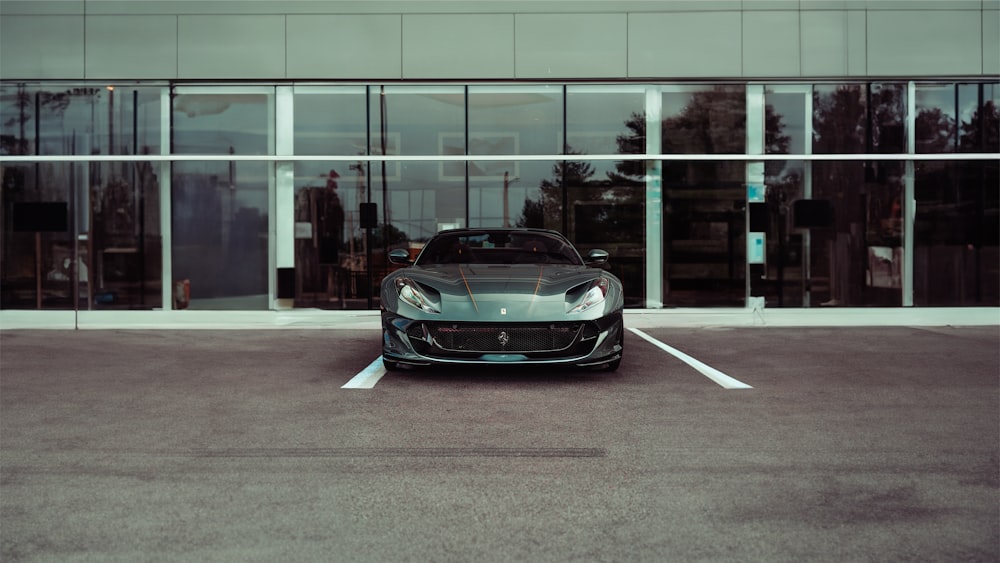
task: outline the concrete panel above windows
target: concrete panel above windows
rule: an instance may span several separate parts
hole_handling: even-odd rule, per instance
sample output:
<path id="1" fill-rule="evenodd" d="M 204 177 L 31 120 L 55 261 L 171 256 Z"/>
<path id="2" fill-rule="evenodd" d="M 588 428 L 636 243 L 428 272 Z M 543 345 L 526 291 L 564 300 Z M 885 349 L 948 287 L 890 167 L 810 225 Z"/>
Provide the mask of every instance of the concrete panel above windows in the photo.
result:
<path id="1" fill-rule="evenodd" d="M 800 13 L 801 35 L 801 71 L 803 76 L 840 76 L 847 73 L 848 62 L 848 12 L 842 11 L 819 11 Z"/>
<path id="2" fill-rule="evenodd" d="M 623 13 L 611 14 L 516 14 L 515 19 L 516 47 L 516 77 L 526 79 L 572 78 L 598 78 L 625 77 L 627 73 L 627 15 Z"/>
<path id="3" fill-rule="evenodd" d="M 1000 75 L 1000 41 L 1000 10 L 983 10 L 983 69 L 982 71 L 984 75 Z"/>
<path id="4" fill-rule="evenodd" d="M 400 79 L 402 75 L 401 17 L 397 15 L 294 15 L 287 18 L 287 78 L 370 79 Z"/>
<path id="5" fill-rule="evenodd" d="M 982 0 L 865 0 L 864 4 L 864 8 L 871 10 L 978 10 L 982 8 Z"/>
<path id="6" fill-rule="evenodd" d="M 869 11 L 867 17 L 868 73 L 874 75 L 908 76 L 978 74 L 982 72 L 983 51 L 982 34 L 982 11 L 922 11 Z"/>
<path id="7" fill-rule="evenodd" d="M 432 15 L 403 15 L 402 20 L 402 68 L 403 78 L 433 78 L 437 79 L 454 78 L 512 78 L 514 74 L 514 39 L 513 16 L 509 14 L 436 14 Z"/>
<path id="8" fill-rule="evenodd" d="M 799 11 L 760 11 L 760 12 L 743 12 L 743 75 L 749 77 L 792 77 L 801 75 Z"/>
<path id="9" fill-rule="evenodd" d="M 285 16 L 178 16 L 178 78 L 231 79 L 272 78 L 285 76 Z"/>
<path id="10" fill-rule="evenodd" d="M 0 17 L 15 15 L 82 15 L 86 13 L 85 0 L 0 0 Z"/>
<path id="11" fill-rule="evenodd" d="M 86 78 L 131 79 L 164 79 L 177 77 L 177 16 L 97 16 L 86 18 Z"/>
<path id="12" fill-rule="evenodd" d="M 867 75 L 867 22 L 866 13 L 862 11 L 847 11 L 847 76 L 853 77 Z"/>
<path id="13" fill-rule="evenodd" d="M 255 0 L 247 1 L 225 0 L 147 0 L 135 1 L 113 0 L 86 0 L 86 14 L 175 14 L 179 15 L 214 14 L 296 14 L 309 15 L 338 14 L 433 14 L 562 13 L 623 13 L 665 11 L 694 11 L 741 10 L 741 5 L 752 0 L 593 0 L 587 1 L 547 0 L 419 0 Z M 9 3 L 24 4 L 41 4 L 45 0 L 28 0 Z M 765 2 L 796 3 L 800 0 L 761 0 Z M 58 3 L 83 5 L 83 0 Z"/>
<path id="14" fill-rule="evenodd" d="M 84 39 L 83 18 L 78 16 L 5 16 L 0 19 L 0 79 L 84 79 Z"/>
<path id="15" fill-rule="evenodd" d="M 707 77 L 740 76 L 742 63 L 741 40 L 741 17 L 739 11 L 723 12 L 653 14 L 629 14 L 628 75 L 633 78 L 665 76 L 678 77 Z"/>
<path id="16" fill-rule="evenodd" d="M 743 0 L 741 9 L 745 11 L 761 11 L 782 10 L 786 11 L 791 10 L 798 10 L 800 7 L 800 0 Z"/>

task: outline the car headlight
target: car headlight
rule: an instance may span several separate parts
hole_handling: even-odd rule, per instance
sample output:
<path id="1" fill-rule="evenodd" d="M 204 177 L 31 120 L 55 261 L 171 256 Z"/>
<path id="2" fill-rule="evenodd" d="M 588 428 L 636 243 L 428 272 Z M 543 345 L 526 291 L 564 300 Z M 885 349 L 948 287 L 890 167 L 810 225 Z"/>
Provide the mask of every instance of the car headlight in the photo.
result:
<path id="1" fill-rule="evenodd" d="M 423 287 L 412 279 L 401 277 L 396 279 L 395 286 L 400 300 L 416 308 L 429 313 L 440 313 L 440 300 L 438 295 L 428 288 Z"/>
<path id="2" fill-rule="evenodd" d="M 567 293 L 567 303 L 568 313 L 580 313 L 604 302 L 610 288 L 610 282 L 608 278 L 601 276 L 588 285 L 581 287 L 584 288 L 582 297 L 578 297 L 579 290 L 572 290 Z"/>

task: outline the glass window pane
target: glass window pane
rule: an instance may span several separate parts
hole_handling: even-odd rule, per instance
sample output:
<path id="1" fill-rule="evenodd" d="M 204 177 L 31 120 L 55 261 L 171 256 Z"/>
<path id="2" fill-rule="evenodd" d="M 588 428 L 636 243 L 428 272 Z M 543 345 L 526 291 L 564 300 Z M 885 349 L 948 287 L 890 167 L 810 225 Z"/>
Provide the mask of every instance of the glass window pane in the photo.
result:
<path id="1" fill-rule="evenodd" d="M 788 161 L 766 161 L 765 166 L 765 201 L 761 210 L 767 215 L 763 218 L 765 238 L 765 263 L 763 268 L 756 267 L 751 270 L 750 285 L 751 295 L 765 298 L 767 307 L 801 307 L 805 302 L 804 268 L 801 255 L 803 244 L 802 233 L 796 230 L 792 222 L 791 209 L 793 202 L 803 198 L 805 178 L 808 165 L 805 161 L 792 160 Z M 751 230 L 757 230 L 761 225 L 752 224 Z"/>
<path id="2" fill-rule="evenodd" d="M 0 86 L 0 155 L 24 155 L 35 154 L 37 117 L 36 113 L 36 92 L 30 87 L 23 84 L 13 84 L 5 83 Z"/>
<path id="3" fill-rule="evenodd" d="M 273 145 L 272 96 L 267 94 L 238 93 L 186 94 L 174 95 L 173 108 L 172 152 L 176 154 L 212 154 L 271 155 Z"/>
<path id="4" fill-rule="evenodd" d="M 86 242 L 74 248 L 74 230 L 86 228 L 86 179 L 83 165 L 71 163 L 39 163 L 2 167 L 4 212 L 9 219 L 3 222 L 2 268 L 0 272 L 0 306 L 5 309 L 73 309 L 78 306 L 87 307 L 87 288 L 77 282 L 88 280 Z"/>
<path id="5" fill-rule="evenodd" d="M 690 154 L 744 154 L 746 149 L 746 95 L 744 86 L 716 85 L 672 87 L 662 95 L 662 153 L 667 154 L 673 153 Z"/>
<path id="6" fill-rule="evenodd" d="M 902 306 L 902 203 L 904 163 L 897 161 L 842 162 L 834 161 L 812 162 L 812 199 L 826 203 L 832 212 L 829 223 L 815 224 L 801 230 L 806 236 L 803 254 L 808 254 L 810 269 L 806 272 L 811 306 Z M 795 223 L 809 223 L 809 219 L 792 215 Z"/>
<path id="7" fill-rule="evenodd" d="M 960 122 L 958 143 L 961 152 L 1000 152 L 1000 116 L 997 111 L 1000 106 L 1000 83 L 988 83 L 986 84 L 962 84 L 958 86 L 959 90 L 958 109 Z"/>
<path id="8" fill-rule="evenodd" d="M 765 93 L 765 154 L 804 154 L 807 140 L 806 105 L 806 99 L 804 94 L 800 92 L 775 92 L 768 89 Z"/>
<path id="9" fill-rule="evenodd" d="M 190 288 L 189 308 L 219 310 L 268 309 L 268 189 L 272 165 L 262 162 L 211 162 L 183 161 L 173 163 L 172 180 L 172 252 L 174 283 L 188 281 Z"/>
<path id="10" fill-rule="evenodd" d="M 469 225 L 473 227 L 500 227 L 504 226 L 542 228 L 562 230 L 562 189 L 558 182 L 558 171 L 562 161 L 521 161 L 485 163 L 470 160 L 469 167 L 473 170 L 481 170 L 488 166 L 505 166 L 501 175 L 469 174 Z"/>
<path id="11" fill-rule="evenodd" d="M 131 163 L 92 163 L 89 167 L 89 199 L 90 227 L 87 249 L 92 258 L 88 264 L 92 286 L 93 308 L 110 309 L 148 309 L 162 306 L 160 206 L 158 168 L 147 162 Z"/>
<path id="12" fill-rule="evenodd" d="M 917 114 L 915 124 L 916 153 L 947 153 L 954 152 L 957 144 L 956 112 L 956 84 L 936 84 L 934 85 L 917 85 L 915 93 Z"/>
<path id="13" fill-rule="evenodd" d="M 865 152 L 866 125 L 867 119 L 866 88 L 862 85 L 854 84 L 836 84 L 832 85 L 817 85 L 813 87 L 812 152 L 818 154 L 859 154 Z"/>
<path id="14" fill-rule="evenodd" d="M 158 154 L 160 150 L 160 87 L 108 86 L 99 87 L 93 86 L 40 87 L 21 85 L 4 85 L 0 90 L 0 154 L 42 154 L 46 155 L 95 154 Z"/>
<path id="15" fill-rule="evenodd" d="M 423 87 L 389 86 L 382 90 L 374 88 L 370 89 L 370 154 L 377 155 L 383 154 L 390 155 L 460 155 L 465 153 L 465 97 L 463 87 Z M 390 167 L 398 170 L 394 163 Z"/>
<path id="16" fill-rule="evenodd" d="M 468 90 L 468 109 L 469 155 L 508 154 L 527 154 L 538 155 L 562 153 L 563 87 L 541 85 L 537 86 L 470 86 Z M 470 167 L 470 176 L 475 177 L 482 171 L 490 175 L 496 175 L 489 170 L 500 165 L 481 161 L 476 167 Z M 457 149 L 457 144 L 453 142 L 453 151 Z M 448 154 L 462 154 L 455 151 Z"/>
<path id="17" fill-rule="evenodd" d="M 172 163 L 172 247 L 174 283 L 186 281 L 190 284 L 190 309 L 268 309 L 268 237 L 269 185 L 273 179 L 272 164 L 267 162 L 225 161 L 206 162 L 183 161 Z M 247 93 L 180 93 L 174 96 L 173 149 L 179 154 L 269 154 L 273 146 L 273 96 L 269 94 Z"/>
<path id="18" fill-rule="evenodd" d="M 995 161 L 920 161 L 915 163 L 915 194 L 916 198 L 914 266 L 914 304 L 929 306 L 995 306 L 999 304 L 1000 270 L 1000 197 L 1000 165 Z"/>
<path id="19" fill-rule="evenodd" d="M 361 88 L 352 88 L 344 87 L 341 92 L 296 90 L 294 96 L 294 145 L 295 155 L 366 155 L 367 137 L 367 126 L 365 89 Z"/>
<path id="20" fill-rule="evenodd" d="M 367 201 L 367 180 L 366 163 L 324 162 L 296 162 L 295 167 L 295 265 L 296 282 L 295 306 L 331 309 L 348 309 L 367 308 L 367 241 L 360 217 L 360 203 Z"/>
<path id="21" fill-rule="evenodd" d="M 883 154 L 895 154 L 907 152 L 905 131 L 906 99 L 907 85 L 899 83 L 878 83 L 869 85 L 869 112 L 867 129 L 868 133 L 868 153 Z"/>
<path id="22" fill-rule="evenodd" d="M 567 140 L 564 153 L 572 155 L 601 154 L 641 154 L 645 152 L 645 93 L 641 91 L 615 91 L 610 87 L 567 86 L 566 100 Z"/>
<path id="23" fill-rule="evenodd" d="M 644 284 L 645 228 L 645 183 L 616 171 L 627 171 L 629 161 L 568 161 L 559 167 L 564 171 L 556 184 L 565 184 L 567 206 L 563 232 L 577 247 L 583 257 L 591 250 L 600 249 L 609 252 L 610 258 L 606 268 L 623 281 L 626 307 L 642 307 L 645 302 Z M 617 173 L 608 173 L 609 168 Z"/>
<path id="24" fill-rule="evenodd" d="M 746 164 L 740 161 L 663 161 L 663 268 L 663 303 L 669 306 L 743 306 L 745 299 L 745 211 L 746 199 L 745 176 Z"/>

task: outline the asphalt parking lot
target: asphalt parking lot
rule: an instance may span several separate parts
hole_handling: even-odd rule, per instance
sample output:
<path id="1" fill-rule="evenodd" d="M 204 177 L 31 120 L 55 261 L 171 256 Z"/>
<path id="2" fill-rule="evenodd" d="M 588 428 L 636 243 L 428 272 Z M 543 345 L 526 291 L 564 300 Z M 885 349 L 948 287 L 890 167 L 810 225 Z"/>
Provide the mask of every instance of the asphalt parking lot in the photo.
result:
<path id="1" fill-rule="evenodd" d="M 617 373 L 526 369 L 438 369 L 387 373 L 378 368 L 380 336 L 377 330 L 80 330 L 0 330 L 0 561 L 72 560 L 329 561 L 998 561 L 1000 554 L 1000 326 L 961 328 L 647 328 L 626 334 L 626 357 Z"/>

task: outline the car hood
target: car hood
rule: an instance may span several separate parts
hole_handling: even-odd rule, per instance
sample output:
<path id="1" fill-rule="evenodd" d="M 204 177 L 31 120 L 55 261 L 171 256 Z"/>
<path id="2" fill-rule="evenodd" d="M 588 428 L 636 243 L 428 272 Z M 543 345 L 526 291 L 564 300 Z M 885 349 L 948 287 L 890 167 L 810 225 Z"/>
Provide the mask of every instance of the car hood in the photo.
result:
<path id="1" fill-rule="evenodd" d="M 442 317 L 450 320 L 505 321 L 557 320 L 566 318 L 566 292 L 583 285 L 601 276 L 603 270 L 582 266 L 538 264 L 518 265 L 478 264 L 451 264 L 408 268 L 397 273 L 438 291 L 441 297 Z"/>

